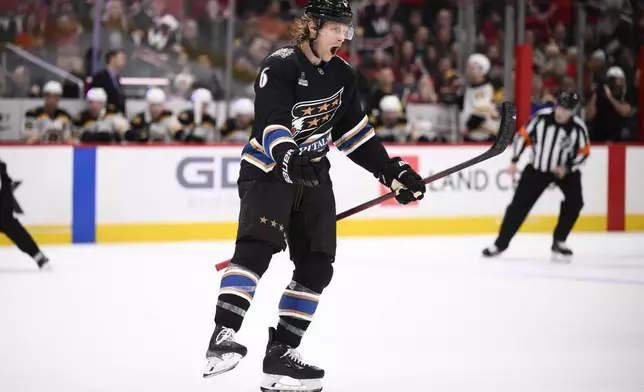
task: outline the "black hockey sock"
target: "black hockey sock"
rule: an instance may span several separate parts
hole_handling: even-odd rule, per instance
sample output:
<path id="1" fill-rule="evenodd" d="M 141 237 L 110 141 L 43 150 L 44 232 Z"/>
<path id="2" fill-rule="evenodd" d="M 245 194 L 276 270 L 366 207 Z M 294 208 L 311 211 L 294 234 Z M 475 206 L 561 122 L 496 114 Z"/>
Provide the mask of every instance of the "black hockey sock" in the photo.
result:
<path id="1" fill-rule="evenodd" d="M 217 311 L 215 317 L 215 323 L 238 331 L 241 327 L 244 318 L 251 304 L 259 278 L 254 272 L 235 264 L 230 264 L 223 276 L 221 282 L 221 288 L 217 304 Z"/>
<path id="2" fill-rule="evenodd" d="M 38 246 L 35 242 L 32 237 L 17 219 L 12 217 L 5 222 L 2 227 L 2 230 L 6 235 L 10 239 L 14 242 L 19 249 L 30 256 L 35 259 L 41 252 Z"/>
<path id="3" fill-rule="evenodd" d="M 299 346 L 304 335 L 313 318 L 313 316 L 318 306 L 320 294 L 314 292 L 304 287 L 296 282 L 292 282 L 287 288 L 284 293 L 279 304 L 279 320 L 275 336 L 275 340 L 285 343 L 294 348 Z"/>

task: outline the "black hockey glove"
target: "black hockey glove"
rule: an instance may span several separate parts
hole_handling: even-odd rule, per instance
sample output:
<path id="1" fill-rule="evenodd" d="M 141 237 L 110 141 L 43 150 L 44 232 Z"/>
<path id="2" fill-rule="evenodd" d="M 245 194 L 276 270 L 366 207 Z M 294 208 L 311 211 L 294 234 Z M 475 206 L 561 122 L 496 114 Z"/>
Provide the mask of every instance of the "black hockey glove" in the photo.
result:
<path id="1" fill-rule="evenodd" d="M 330 181 L 329 171 L 330 167 L 330 163 L 326 156 L 326 151 L 316 152 L 301 151 L 297 148 L 290 148 L 281 154 L 276 161 L 275 174 L 281 179 L 289 183 L 311 187 L 316 187 L 326 182 Z"/>
<path id="2" fill-rule="evenodd" d="M 405 205 L 411 202 L 423 199 L 426 187 L 421 178 L 411 167 L 408 163 L 404 161 L 399 157 L 391 158 L 384 170 L 379 174 L 378 178 L 381 183 L 389 188 L 396 193 L 395 199 L 401 204 Z"/>

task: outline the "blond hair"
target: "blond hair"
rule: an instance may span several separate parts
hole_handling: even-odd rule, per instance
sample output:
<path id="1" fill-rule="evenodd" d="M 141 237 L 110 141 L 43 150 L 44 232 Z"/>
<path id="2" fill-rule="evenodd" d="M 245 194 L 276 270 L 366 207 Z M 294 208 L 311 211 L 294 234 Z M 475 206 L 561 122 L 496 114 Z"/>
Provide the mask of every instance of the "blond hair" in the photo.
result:
<path id="1" fill-rule="evenodd" d="M 315 20 L 306 14 L 301 17 L 293 21 L 291 28 L 291 35 L 293 44 L 300 44 L 309 40 L 311 36 L 312 31 L 309 27 L 309 22 L 313 21 Z"/>

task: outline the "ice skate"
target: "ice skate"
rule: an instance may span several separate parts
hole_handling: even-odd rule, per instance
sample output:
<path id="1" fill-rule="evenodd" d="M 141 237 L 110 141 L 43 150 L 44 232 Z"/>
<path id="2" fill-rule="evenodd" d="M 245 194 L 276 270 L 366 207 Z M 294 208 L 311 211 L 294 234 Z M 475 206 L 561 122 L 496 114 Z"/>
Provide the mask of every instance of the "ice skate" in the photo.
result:
<path id="1" fill-rule="evenodd" d="M 487 258 L 497 257 L 498 256 L 506 250 L 498 248 L 496 245 L 492 245 L 482 250 L 482 255 Z"/>
<path id="2" fill-rule="evenodd" d="M 263 363 L 263 367 L 264 377 L 262 381 L 260 389 L 264 392 L 318 392 L 322 391 L 322 379 L 324 376 L 324 370 L 314 366 L 304 363 L 300 353 L 295 349 L 283 343 L 274 340 L 275 332 L 275 328 L 269 328 L 269 341 Z"/>
<path id="3" fill-rule="evenodd" d="M 52 270 L 50 262 L 48 258 L 41 253 L 38 253 L 35 257 L 34 259 L 36 262 L 38 266 L 41 271 L 50 271 Z"/>
<path id="4" fill-rule="evenodd" d="M 564 243 L 559 241 L 555 241 L 551 247 L 552 253 L 552 261 L 570 262 L 573 254 L 572 250 L 567 247 Z"/>
<path id="5" fill-rule="evenodd" d="M 235 342 L 235 330 L 221 326 L 217 326 L 213 332 L 206 355 L 208 362 L 206 369 L 203 375 L 204 378 L 215 376 L 231 370 L 237 366 L 241 359 L 245 357 L 247 353 L 247 348 L 239 343 Z"/>

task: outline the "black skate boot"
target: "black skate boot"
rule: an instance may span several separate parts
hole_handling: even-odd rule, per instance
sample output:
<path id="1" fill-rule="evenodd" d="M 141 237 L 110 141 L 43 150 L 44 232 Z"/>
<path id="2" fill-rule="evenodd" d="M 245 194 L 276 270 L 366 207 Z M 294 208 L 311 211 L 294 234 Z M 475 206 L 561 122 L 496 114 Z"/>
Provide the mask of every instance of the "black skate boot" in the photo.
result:
<path id="1" fill-rule="evenodd" d="M 495 245 L 491 245 L 482 251 L 482 255 L 487 258 L 490 258 L 498 256 L 505 251 L 505 247 L 504 249 L 499 248 Z"/>
<path id="2" fill-rule="evenodd" d="M 203 375 L 204 378 L 215 376 L 231 370 L 237 366 L 241 359 L 245 357 L 247 353 L 247 348 L 239 343 L 235 342 L 235 332 L 233 329 L 221 326 L 217 326 L 213 332 L 206 355 L 208 362 L 206 369 Z"/>
<path id="3" fill-rule="evenodd" d="M 265 374 L 260 387 L 261 391 L 266 392 L 319 392 L 323 390 L 322 382 L 325 372 L 320 368 L 304 363 L 301 356 L 297 350 L 283 343 L 274 340 L 275 332 L 275 328 L 269 328 L 269 342 L 267 346 L 266 355 L 263 362 L 263 371 Z"/>
<path id="4" fill-rule="evenodd" d="M 567 247 L 564 242 L 558 241 L 554 241 L 552 245 L 551 249 L 553 253 L 552 256 L 552 261 L 559 261 L 570 262 L 573 254 L 572 250 Z"/>
<path id="5" fill-rule="evenodd" d="M 49 260 L 46 256 L 41 253 L 38 253 L 34 258 L 40 270 L 48 271 L 51 270 L 51 265 Z"/>

